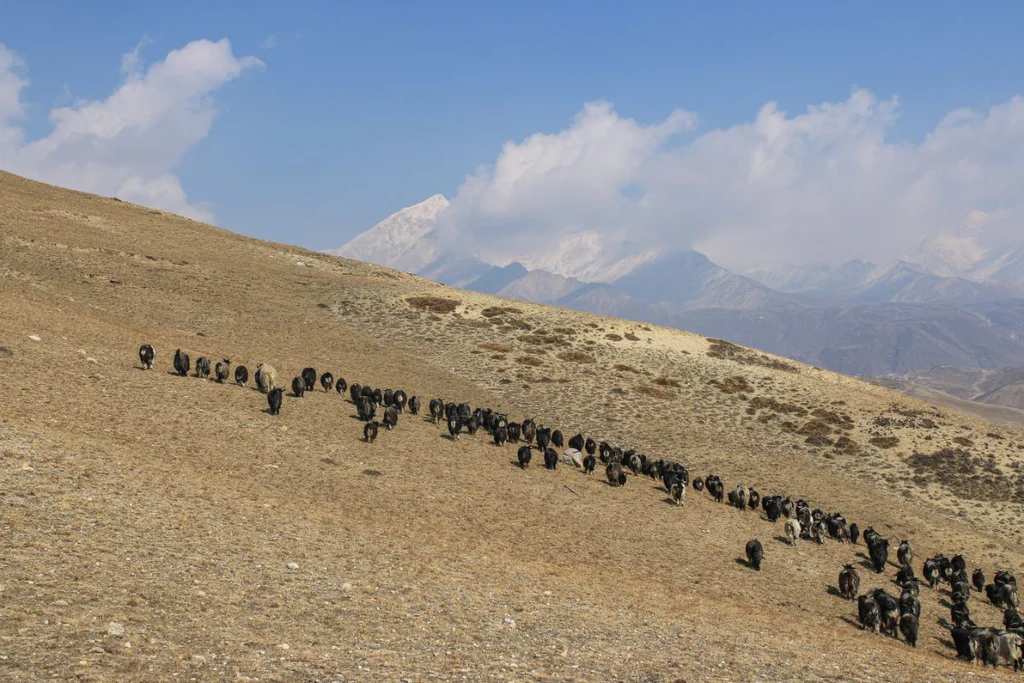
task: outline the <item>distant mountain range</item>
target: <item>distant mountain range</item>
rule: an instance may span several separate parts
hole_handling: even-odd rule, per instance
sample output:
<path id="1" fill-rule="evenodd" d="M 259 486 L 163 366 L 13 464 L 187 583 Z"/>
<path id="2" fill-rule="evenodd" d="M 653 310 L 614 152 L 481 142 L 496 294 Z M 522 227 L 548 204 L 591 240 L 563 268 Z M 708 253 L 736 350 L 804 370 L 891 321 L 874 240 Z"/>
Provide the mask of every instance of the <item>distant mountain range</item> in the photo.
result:
<path id="1" fill-rule="evenodd" d="M 847 374 L 870 376 L 913 373 L 939 366 L 991 369 L 1024 365 L 1024 243 L 991 250 L 979 246 L 974 229 L 928 242 L 906 259 L 880 264 L 852 260 L 837 267 L 766 265 L 739 274 L 721 267 L 697 251 L 686 249 L 667 252 L 631 248 L 598 249 L 599 242 L 586 232 L 552 246 L 524 263 L 491 264 L 472 254 L 441 247 L 435 226 L 449 201 L 437 194 L 423 202 L 395 213 L 330 254 L 396 267 L 449 285 L 516 298 L 671 326 L 726 339 Z"/>

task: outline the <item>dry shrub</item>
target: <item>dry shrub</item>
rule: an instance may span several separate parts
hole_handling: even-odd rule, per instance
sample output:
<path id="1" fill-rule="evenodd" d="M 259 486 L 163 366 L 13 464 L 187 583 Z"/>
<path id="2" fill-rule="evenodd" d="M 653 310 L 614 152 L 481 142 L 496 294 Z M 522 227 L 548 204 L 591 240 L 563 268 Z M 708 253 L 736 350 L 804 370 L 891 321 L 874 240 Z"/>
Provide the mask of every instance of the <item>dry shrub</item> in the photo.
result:
<path id="1" fill-rule="evenodd" d="M 972 440 L 968 438 L 960 436 L 962 437 L 954 437 L 953 442 L 966 448 L 970 448 L 974 445 Z"/>
<path id="2" fill-rule="evenodd" d="M 596 362 L 596 358 L 590 355 L 580 351 L 567 351 L 557 355 L 560 360 L 572 362 L 591 364 Z"/>
<path id="3" fill-rule="evenodd" d="M 674 396 L 671 393 L 660 388 L 646 385 L 637 385 L 634 389 L 636 392 L 650 397 L 665 400 L 670 399 Z"/>
<path id="4" fill-rule="evenodd" d="M 898 445 L 900 441 L 898 437 L 892 436 L 887 436 L 883 437 L 877 436 L 879 437 L 873 437 L 869 439 L 869 444 L 881 449 L 889 449 Z"/>
<path id="5" fill-rule="evenodd" d="M 481 315 L 488 318 L 510 314 L 519 314 L 523 312 L 519 309 L 512 307 L 500 307 L 494 306 L 486 308 L 481 311 Z"/>
<path id="6" fill-rule="evenodd" d="M 834 445 L 834 451 L 847 455 L 854 455 L 860 452 L 860 446 L 853 440 L 846 436 L 841 436 L 836 441 Z"/>
<path id="7" fill-rule="evenodd" d="M 759 396 L 751 399 L 751 406 L 756 408 L 768 410 L 777 413 L 790 414 L 802 417 L 807 415 L 808 411 L 801 406 L 791 403 L 780 402 L 774 398 Z"/>
<path id="8" fill-rule="evenodd" d="M 576 334 L 575 330 L 565 327 L 557 327 L 553 329 L 556 333 L 569 336 Z"/>
<path id="9" fill-rule="evenodd" d="M 495 342 L 483 342 L 478 345 L 483 349 L 499 353 L 506 353 L 512 350 L 512 347 L 506 344 Z"/>
<path id="10" fill-rule="evenodd" d="M 826 436 L 820 435 L 812 435 L 814 436 L 809 436 L 805 439 L 805 443 L 811 446 L 819 447 L 832 446 L 834 442 Z"/>
<path id="11" fill-rule="evenodd" d="M 854 425 L 852 418 L 845 414 L 827 410 L 821 408 L 817 408 L 810 412 L 814 416 L 829 424 L 837 427 L 840 429 L 852 429 Z"/>
<path id="12" fill-rule="evenodd" d="M 662 376 L 658 376 L 651 381 L 657 385 L 675 388 L 679 388 L 681 386 L 679 381 L 668 377 Z"/>
<path id="13" fill-rule="evenodd" d="M 500 320 L 504 325 L 514 329 L 525 331 L 533 330 L 533 326 L 525 321 L 518 318 L 508 317 Z"/>
<path id="14" fill-rule="evenodd" d="M 541 359 L 531 355 L 517 357 L 515 362 L 525 365 L 533 367 L 542 366 L 545 362 Z"/>
<path id="15" fill-rule="evenodd" d="M 608 333 L 604 335 L 606 339 L 613 341 L 620 341 L 624 338 L 620 335 L 615 333 Z"/>
<path id="16" fill-rule="evenodd" d="M 747 382 L 746 378 L 739 376 L 731 376 L 720 382 L 712 381 L 722 392 L 727 394 L 748 393 L 753 391 L 753 387 Z"/>
<path id="17" fill-rule="evenodd" d="M 525 353 L 535 355 L 547 355 L 547 350 L 540 348 L 527 348 L 522 350 Z"/>
<path id="18" fill-rule="evenodd" d="M 967 450 L 945 448 L 929 454 L 916 453 L 908 459 L 908 463 L 915 473 L 914 481 L 922 486 L 935 482 L 943 485 L 959 497 L 973 500 L 992 501 L 1021 501 L 1024 497 L 1024 482 L 1019 478 L 1008 478 L 999 468 L 994 458 L 973 457 Z"/>
<path id="19" fill-rule="evenodd" d="M 532 334 L 520 335 L 519 340 L 527 344 L 538 345 L 544 344 L 553 345 L 568 346 L 568 342 L 563 339 L 559 336 L 550 335 L 537 331 Z"/>
<path id="20" fill-rule="evenodd" d="M 638 374 L 639 372 L 637 369 L 631 366 L 623 364 L 614 364 L 613 369 L 623 372 L 628 372 Z"/>
<path id="21" fill-rule="evenodd" d="M 434 313 L 453 313 L 461 302 L 458 300 L 432 296 L 423 296 L 421 297 L 410 297 L 406 299 L 407 303 L 413 308 Z"/>
<path id="22" fill-rule="evenodd" d="M 796 433 L 813 437 L 820 437 L 830 434 L 832 430 L 826 423 L 817 419 L 807 421 Z"/>
<path id="23" fill-rule="evenodd" d="M 625 339 L 626 339 L 630 341 L 639 341 L 639 337 L 638 337 L 634 334 L 631 332 L 625 334 Z"/>
<path id="24" fill-rule="evenodd" d="M 709 348 L 706 354 L 712 358 L 731 360 L 746 365 L 753 365 L 795 373 L 799 371 L 797 367 L 788 363 L 770 357 L 765 354 L 761 354 L 724 340 L 708 338 Z"/>
<path id="25" fill-rule="evenodd" d="M 991 432 L 990 432 L 986 434 L 987 437 L 998 440 L 1003 440 L 1004 438 L 1003 436 L 997 433 Z"/>

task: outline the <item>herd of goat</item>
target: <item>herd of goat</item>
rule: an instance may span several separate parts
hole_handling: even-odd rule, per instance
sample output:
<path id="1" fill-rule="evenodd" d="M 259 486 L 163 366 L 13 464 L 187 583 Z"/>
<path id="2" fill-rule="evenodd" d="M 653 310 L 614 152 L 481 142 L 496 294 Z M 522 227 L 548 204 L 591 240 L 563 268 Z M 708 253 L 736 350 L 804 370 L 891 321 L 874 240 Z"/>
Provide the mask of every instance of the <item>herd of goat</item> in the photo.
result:
<path id="1" fill-rule="evenodd" d="M 808 502 L 778 495 L 763 496 L 753 487 L 738 486 L 726 494 L 724 482 L 718 475 L 690 478 L 687 468 L 679 462 L 653 458 L 578 434 L 566 440 L 560 430 L 538 425 L 531 419 L 513 423 L 505 414 L 435 398 L 428 401 L 429 421 L 446 427 L 452 440 L 484 430 L 497 446 L 520 444 L 517 455 L 520 468 L 529 468 L 535 446 L 543 456 L 545 469 L 556 469 L 559 462 L 570 464 L 590 475 L 601 461 L 610 486 L 624 486 L 628 480 L 627 471 L 661 481 L 674 504 L 682 505 L 688 487 L 707 492 L 715 500 L 743 510 L 761 509 L 771 523 L 784 518 L 785 539 L 792 545 L 802 538 L 823 545 L 827 539 L 856 544 L 862 535 L 856 523 L 848 524 L 843 515 L 810 508 Z M 997 571 L 989 584 L 979 567 L 968 578 L 967 563 L 961 554 L 949 559 L 940 554 L 923 562 L 922 574 L 931 589 L 947 583 L 951 600 L 950 632 L 959 658 L 997 666 L 1001 660 L 1019 670 L 1024 668 L 1024 621 L 1020 614 L 1016 577 L 1008 571 Z M 899 638 L 916 647 L 921 609 L 919 598 L 920 583 L 913 570 L 914 550 L 909 541 L 902 540 L 897 549 L 898 570 L 894 582 L 902 590 L 898 598 L 881 588 L 859 595 L 860 577 L 853 564 L 846 564 L 838 576 L 839 595 L 858 604 L 858 618 L 862 628 Z M 401 390 L 371 388 L 307 367 L 291 381 L 292 395 L 299 398 L 318 384 L 327 392 L 348 393 L 362 422 L 364 441 L 373 444 L 382 425 L 387 431 L 397 427 L 398 417 L 406 411 L 417 416 L 421 411 L 421 400 Z M 970 619 L 969 602 L 973 588 L 1004 612 L 1003 629 L 979 627 Z M 258 390 L 266 394 L 270 415 L 279 415 L 284 394 L 273 367 L 260 363 L 253 377 Z M 888 563 L 889 541 L 869 527 L 862 534 L 874 573 L 883 574 Z M 765 554 L 762 544 L 756 539 L 749 541 L 745 549 L 749 567 L 759 571 Z M 189 355 L 177 349 L 172 366 L 177 375 L 186 376 L 191 366 Z M 230 359 L 215 363 L 213 373 L 216 382 L 228 382 L 232 374 Z M 202 356 L 195 360 L 194 377 L 210 378 L 212 361 Z M 146 344 L 138 349 L 143 368 L 152 369 L 155 358 L 153 346 Z M 235 384 L 246 386 L 250 378 L 246 366 L 238 365 L 233 370 Z"/>

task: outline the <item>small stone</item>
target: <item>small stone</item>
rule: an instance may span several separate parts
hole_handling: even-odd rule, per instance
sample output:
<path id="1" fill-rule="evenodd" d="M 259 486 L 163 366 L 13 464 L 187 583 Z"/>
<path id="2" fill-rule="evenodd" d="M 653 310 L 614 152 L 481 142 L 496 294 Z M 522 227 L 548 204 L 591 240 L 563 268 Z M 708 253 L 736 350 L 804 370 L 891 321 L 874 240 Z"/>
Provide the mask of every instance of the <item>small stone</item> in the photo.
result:
<path id="1" fill-rule="evenodd" d="M 552 595 L 552 591 L 548 590 L 543 591 L 543 595 L 549 597 Z"/>
<path id="2" fill-rule="evenodd" d="M 286 432 L 288 431 L 288 427 L 287 426 L 283 426 L 279 428 L 281 432 Z"/>
<path id="3" fill-rule="evenodd" d="M 342 591 L 346 592 L 350 592 L 353 588 L 352 584 L 349 582 L 344 582 L 340 587 Z"/>
<path id="4" fill-rule="evenodd" d="M 54 601 L 53 605 L 56 606 L 65 607 L 63 606 L 68 606 L 68 601 L 61 599 Z"/>
<path id="5" fill-rule="evenodd" d="M 86 350 L 84 349 L 79 349 L 78 352 L 79 355 L 83 356 L 83 357 L 88 355 Z"/>
<path id="6" fill-rule="evenodd" d="M 119 638 L 125 636 L 125 629 L 124 625 L 118 622 L 109 622 L 107 629 L 107 633 L 112 636 Z"/>
<path id="7" fill-rule="evenodd" d="M 191 662 L 195 665 L 201 665 L 206 664 L 207 661 L 205 656 L 196 654 L 198 655 L 192 655 Z"/>
<path id="8" fill-rule="evenodd" d="M 281 650 L 289 650 L 290 646 L 286 643 L 283 643 L 278 646 Z"/>
<path id="9" fill-rule="evenodd" d="M 29 335 L 28 338 L 33 341 L 40 342 L 42 341 L 41 337 L 37 335 L 33 334 L 34 335 Z"/>
<path id="10" fill-rule="evenodd" d="M 299 568 L 299 564 L 295 562 L 290 562 L 287 564 L 287 568 L 291 570 L 298 570 Z"/>
<path id="11" fill-rule="evenodd" d="M 94 364 L 98 364 L 98 360 L 92 357 L 88 357 L 84 360 L 88 363 Z"/>
<path id="12" fill-rule="evenodd" d="M 102 654 L 107 653 L 105 649 L 99 646 L 95 646 L 90 649 L 90 653 L 98 654 Z"/>

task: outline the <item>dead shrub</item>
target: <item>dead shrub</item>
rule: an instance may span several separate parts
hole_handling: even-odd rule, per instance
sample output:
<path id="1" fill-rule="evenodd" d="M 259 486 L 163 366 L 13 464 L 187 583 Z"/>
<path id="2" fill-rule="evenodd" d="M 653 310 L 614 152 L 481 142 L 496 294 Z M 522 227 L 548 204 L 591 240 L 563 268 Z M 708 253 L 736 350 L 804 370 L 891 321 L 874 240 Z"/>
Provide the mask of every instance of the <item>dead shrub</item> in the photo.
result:
<path id="1" fill-rule="evenodd" d="M 494 306 L 485 308 L 481 311 L 481 315 L 488 318 L 510 314 L 518 314 L 522 313 L 521 309 L 510 307 L 501 307 Z"/>
<path id="2" fill-rule="evenodd" d="M 706 353 L 711 358 L 731 360 L 746 365 L 753 365 L 795 373 L 799 371 L 797 367 L 785 362 L 751 350 L 721 339 L 708 338 L 709 347 Z"/>
<path id="3" fill-rule="evenodd" d="M 817 408 L 811 411 L 811 415 L 816 417 L 829 424 L 845 430 L 852 429 L 854 425 L 852 418 L 845 414 L 820 408 Z"/>
<path id="4" fill-rule="evenodd" d="M 669 392 L 657 387 L 646 385 L 637 385 L 634 389 L 636 392 L 650 397 L 665 400 L 670 399 L 674 396 Z"/>
<path id="5" fill-rule="evenodd" d="M 923 486 L 933 483 L 939 483 L 961 498 L 986 501 L 1021 501 L 1024 497 L 1024 483 L 1019 477 L 1010 478 L 1001 471 L 993 458 L 972 457 L 970 453 L 963 449 L 945 448 L 929 454 L 915 453 L 907 461 L 915 473 L 915 482 Z"/>
<path id="6" fill-rule="evenodd" d="M 444 314 L 454 312 L 461 302 L 458 300 L 432 296 L 423 296 L 419 297 L 410 297 L 406 299 L 407 303 L 414 308 L 420 310 L 438 314 Z"/>
<path id="7" fill-rule="evenodd" d="M 753 391 L 753 387 L 747 382 L 746 378 L 739 376 L 731 376 L 720 382 L 712 381 L 722 392 L 727 394 L 748 393 Z"/>
<path id="8" fill-rule="evenodd" d="M 869 444 L 881 449 L 889 449 L 898 445 L 900 441 L 898 437 L 892 436 L 887 436 L 883 437 L 873 437 L 869 439 Z"/>
<path id="9" fill-rule="evenodd" d="M 822 447 L 831 446 L 835 443 L 830 438 L 820 435 L 815 435 L 809 436 L 804 440 L 806 444 L 817 447 Z"/>
<path id="10" fill-rule="evenodd" d="M 652 380 L 652 384 L 653 383 L 660 386 L 665 386 L 674 388 L 678 388 L 681 386 L 679 381 L 668 377 L 662 376 L 658 376 Z"/>
<path id="11" fill-rule="evenodd" d="M 590 355 L 580 351 L 568 351 L 558 354 L 558 358 L 564 361 L 589 364 L 596 363 L 596 358 Z"/>
<path id="12" fill-rule="evenodd" d="M 634 373 L 635 374 L 639 374 L 639 371 L 635 368 L 631 366 L 623 364 L 615 364 L 612 368 L 618 371 Z"/>
<path id="13" fill-rule="evenodd" d="M 780 402 L 772 397 L 756 396 L 751 401 L 751 406 L 760 409 L 768 410 L 776 413 L 791 414 L 800 417 L 806 416 L 809 412 L 801 406 L 791 403 Z"/>
<path id="14" fill-rule="evenodd" d="M 532 355 L 527 355 L 516 358 L 516 362 L 527 366 L 536 367 L 544 365 L 544 361 L 543 360 Z"/>
<path id="15" fill-rule="evenodd" d="M 860 446 L 853 440 L 846 436 L 841 436 L 836 441 L 834 445 L 834 451 L 847 455 L 854 455 L 860 453 Z"/>
<path id="16" fill-rule="evenodd" d="M 817 419 L 807 421 L 797 432 L 799 434 L 814 437 L 824 436 L 830 434 L 832 430 L 826 423 Z"/>
<path id="17" fill-rule="evenodd" d="M 620 341 L 624 338 L 620 335 L 615 333 L 608 333 L 604 335 L 606 339 L 613 341 Z"/>
<path id="18" fill-rule="evenodd" d="M 495 342 L 483 342 L 478 345 L 483 349 L 499 353 L 506 353 L 511 351 L 513 348 L 506 344 Z"/>
<path id="19" fill-rule="evenodd" d="M 974 444 L 972 440 L 968 438 L 960 436 L 953 439 L 953 442 L 957 444 L 966 448 L 971 448 Z"/>
<path id="20" fill-rule="evenodd" d="M 625 339 L 629 340 L 630 341 L 638 341 L 641 339 L 631 332 L 625 334 Z"/>
<path id="21" fill-rule="evenodd" d="M 527 344 L 536 345 L 548 345 L 569 346 L 568 342 L 558 336 L 545 334 L 538 331 L 531 334 L 521 335 L 518 340 Z"/>

